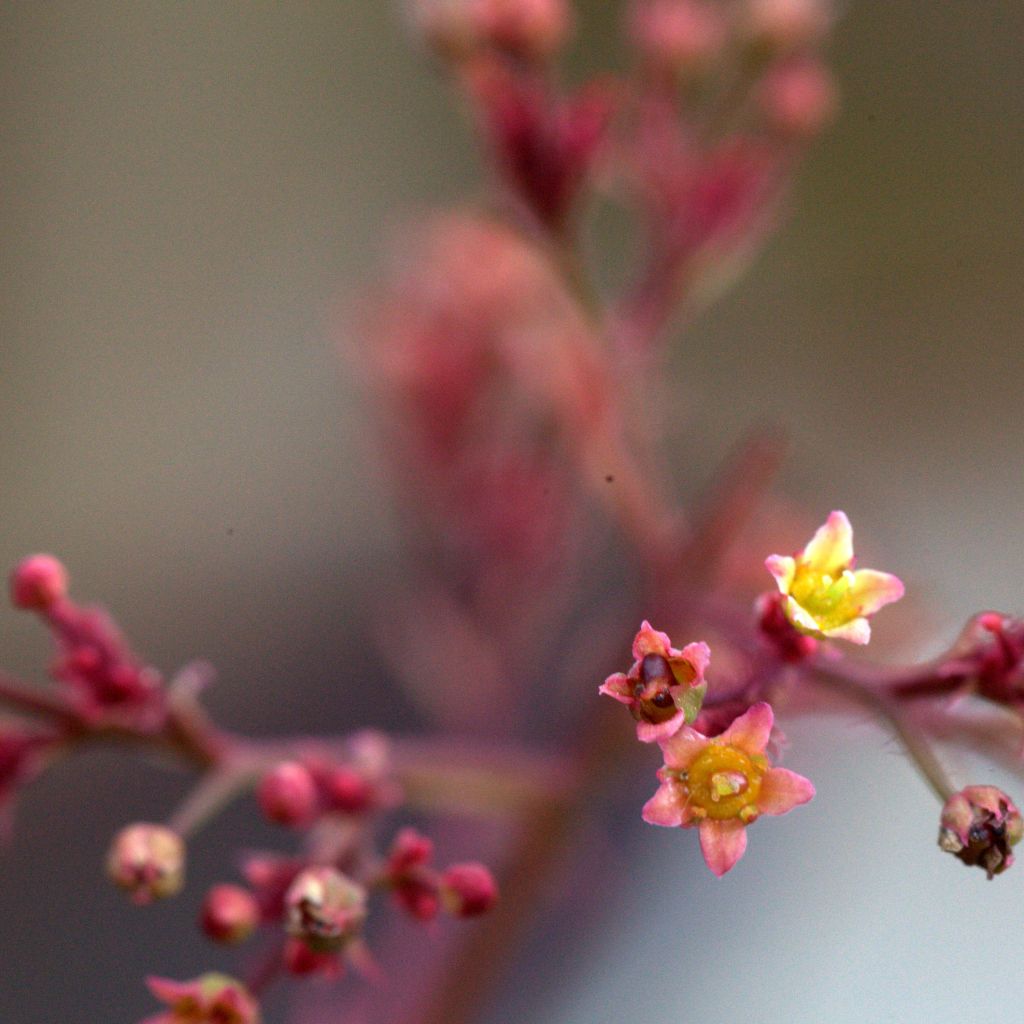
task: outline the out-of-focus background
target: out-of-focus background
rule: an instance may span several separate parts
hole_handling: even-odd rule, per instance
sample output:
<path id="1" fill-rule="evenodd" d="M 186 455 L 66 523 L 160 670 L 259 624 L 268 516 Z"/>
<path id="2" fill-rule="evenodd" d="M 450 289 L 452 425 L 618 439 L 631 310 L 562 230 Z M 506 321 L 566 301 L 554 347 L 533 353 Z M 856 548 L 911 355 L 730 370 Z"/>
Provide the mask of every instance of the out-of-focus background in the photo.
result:
<path id="1" fill-rule="evenodd" d="M 380 668 L 369 641 L 365 594 L 395 569 L 395 542 L 352 371 L 337 358 L 338 323 L 400 223 L 476 187 L 474 147 L 448 94 L 411 47 L 396 5 L 376 2 L 48 2 L 0 5 L 0 255 L 0 565 L 37 549 L 58 552 L 71 567 L 76 595 L 107 603 L 142 651 L 166 670 L 202 654 L 222 673 L 208 700 L 226 724 L 261 733 L 370 724 L 402 714 L 383 707 Z M 676 450 L 682 491 L 691 490 L 751 419 L 785 422 L 795 439 L 785 483 L 817 516 L 842 506 L 862 534 L 865 558 L 907 578 L 936 649 L 979 607 L 1024 612 L 1024 381 L 1020 183 L 1024 169 L 1024 7 L 1004 0 L 983 5 L 862 0 L 847 6 L 832 51 L 845 102 L 838 124 L 814 151 L 796 193 L 792 218 L 738 287 L 694 325 L 674 361 L 681 378 Z M 489 1019 L 566 1023 L 738 1018 L 768 1024 L 972 1021 L 1001 1018 L 1024 998 L 1014 939 L 1024 908 L 1024 875 L 988 882 L 935 851 L 937 810 L 929 793 L 879 730 L 808 718 L 791 726 L 788 765 L 813 776 L 820 796 L 806 810 L 752 830 L 749 856 L 722 882 L 700 867 L 694 836 L 648 828 L 633 814 L 609 838 L 624 866 L 582 935 L 540 921 L 530 953 L 509 964 L 506 997 Z M 0 1022 L 130 1022 L 152 1007 L 140 980 L 149 971 L 186 977 L 219 962 L 187 926 L 199 892 L 180 905 L 134 911 L 100 879 L 107 838 L 123 822 L 168 811 L 184 780 L 98 752 L 49 773 L 22 801 L 14 841 L 0 856 Z M 0 663 L 41 678 L 48 641 L 28 616 L 2 611 Z M 579 42 L 588 66 L 621 59 L 615 3 L 581 3 Z M 240 813 L 216 827 L 194 857 L 197 878 L 223 877 L 223 858 L 253 817 Z"/>

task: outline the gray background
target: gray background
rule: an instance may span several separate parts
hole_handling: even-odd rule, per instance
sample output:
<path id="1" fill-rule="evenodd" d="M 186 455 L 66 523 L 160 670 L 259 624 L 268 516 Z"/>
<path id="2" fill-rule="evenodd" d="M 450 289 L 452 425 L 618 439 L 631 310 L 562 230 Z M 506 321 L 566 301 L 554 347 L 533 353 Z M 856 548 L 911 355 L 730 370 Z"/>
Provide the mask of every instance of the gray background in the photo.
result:
<path id="1" fill-rule="evenodd" d="M 393 565 L 393 545 L 350 374 L 335 355 L 340 311 L 371 275 L 383 241 L 408 215 L 459 198 L 475 179 L 471 142 L 444 90 L 410 51 L 393 5 L 365 0 L 293 3 L 45 2 L 0 4 L 0 225 L 0 565 L 33 550 L 55 550 L 70 564 L 79 597 L 104 600 L 151 659 L 167 669 L 200 654 L 223 673 L 209 701 L 226 723 L 254 731 L 347 726 L 381 719 L 361 594 Z M 868 540 L 867 559 L 906 577 L 934 637 L 946 637 L 978 606 L 1023 611 L 1024 531 L 1020 181 L 1024 158 L 1024 9 L 1019 5 L 864 2 L 849 5 L 832 51 L 845 98 L 842 119 L 811 157 L 788 225 L 745 279 L 682 340 L 675 365 L 687 374 L 676 432 L 681 492 L 689 490 L 749 420 L 785 421 L 796 440 L 785 484 L 817 513 L 842 506 Z M 611 839 L 623 865 L 585 942 L 545 921 L 523 961 L 509 965 L 511 991 L 493 1017 L 569 1023 L 737 1018 L 769 1024 L 972 1021 L 1000 1017 L 1024 999 L 1016 940 L 1024 902 L 1015 872 L 990 884 L 934 851 L 935 808 L 928 792 L 879 731 L 823 719 L 794 724 L 788 764 L 815 777 L 820 796 L 808 809 L 752 831 L 750 856 L 723 882 L 698 869 L 693 837 L 645 828 L 631 815 Z M 183 782 L 98 752 L 50 774 L 23 801 L 15 843 L 0 856 L 0 1022 L 127 1022 L 151 1007 L 138 979 L 151 970 L 186 976 L 216 961 L 186 928 L 193 904 L 133 914 L 96 879 L 108 835 L 125 820 L 170 809 Z M 34 622 L 0 611 L 5 666 L 39 677 L 47 648 Z M 617 51 L 612 14 L 595 2 L 581 9 L 591 62 Z M 199 877 L 219 874 L 246 814 L 225 820 L 196 857 Z"/>

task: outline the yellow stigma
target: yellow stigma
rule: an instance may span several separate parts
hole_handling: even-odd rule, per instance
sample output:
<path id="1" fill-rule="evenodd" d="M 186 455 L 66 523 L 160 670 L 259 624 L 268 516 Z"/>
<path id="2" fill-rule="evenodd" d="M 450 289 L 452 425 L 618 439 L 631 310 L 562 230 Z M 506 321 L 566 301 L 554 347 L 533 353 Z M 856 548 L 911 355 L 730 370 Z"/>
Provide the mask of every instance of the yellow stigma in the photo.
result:
<path id="1" fill-rule="evenodd" d="M 763 774 L 767 767 L 767 760 L 759 756 L 751 756 L 736 748 L 711 742 L 690 766 L 683 781 L 687 789 L 689 802 L 696 812 L 695 816 L 723 820 L 739 817 L 746 822 L 756 816 L 756 799 L 760 791 Z"/>
<path id="2" fill-rule="evenodd" d="M 816 571 L 812 566 L 805 563 L 798 566 L 789 593 L 817 622 L 820 629 L 825 630 L 840 627 L 858 617 L 859 610 L 849 597 L 854 575 L 850 570 L 844 570 L 837 577 Z"/>

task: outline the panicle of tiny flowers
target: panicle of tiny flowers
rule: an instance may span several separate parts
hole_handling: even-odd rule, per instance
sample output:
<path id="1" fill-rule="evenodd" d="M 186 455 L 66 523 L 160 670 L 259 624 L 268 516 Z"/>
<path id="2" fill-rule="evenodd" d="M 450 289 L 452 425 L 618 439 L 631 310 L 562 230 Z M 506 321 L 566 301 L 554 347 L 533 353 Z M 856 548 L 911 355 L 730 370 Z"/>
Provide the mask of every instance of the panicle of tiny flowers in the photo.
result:
<path id="1" fill-rule="evenodd" d="M 795 628 L 808 635 L 821 638 L 840 638 L 859 644 L 867 644 L 871 635 L 869 618 L 884 606 L 900 599 L 904 593 L 903 583 L 894 575 L 870 569 L 855 569 L 852 526 L 844 512 L 834 510 L 804 548 L 793 556 L 773 555 L 766 560 L 765 566 L 775 579 L 782 600 L 781 607 L 786 617 Z"/>
<path id="2" fill-rule="evenodd" d="M 632 650 L 634 662 L 628 672 L 610 675 L 599 688 L 599 692 L 627 706 L 637 723 L 637 738 L 643 742 L 659 741 L 679 730 L 684 724 L 693 722 L 700 710 L 707 688 L 704 674 L 710 660 L 710 650 L 707 644 L 700 642 L 690 643 L 680 651 L 673 647 L 667 634 L 657 631 L 645 619 L 633 641 Z"/>
<path id="3" fill-rule="evenodd" d="M 154 996 L 169 1007 L 166 1012 L 148 1018 L 140 1024 L 260 1024 L 260 1006 L 243 984 L 228 976 L 216 973 L 207 973 L 191 981 L 180 982 L 158 977 L 147 978 L 147 984 Z"/>
<path id="4" fill-rule="evenodd" d="M 630 36 L 639 58 L 638 79 L 628 117 L 623 117 L 615 151 L 624 182 L 640 212 L 648 236 L 647 255 L 639 279 L 620 309 L 620 332 L 627 347 L 646 347 L 656 341 L 677 305 L 707 300 L 729 279 L 773 226 L 777 211 L 794 175 L 801 147 L 825 127 L 836 104 L 836 91 L 819 53 L 830 23 L 820 3 L 777 0 L 722 5 L 696 0 L 635 0 L 629 11 Z"/>
<path id="5" fill-rule="evenodd" d="M 436 525 L 438 534 L 468 571 L 500 575 L 505 591 L 519 579 L 533 590 L 563 562 L 569 539 L 571 498 L 563 455 L 550 439 L 552 424 L 563 418 L 578 424 L 595 405 L 586 370 L 570 357 L 566 338 L 579 339 L 584 329 L 578 313 L 545 258 L 515 232 L 489 218 L 451 215 L 434 219 L 405 246 L 398 273 L 378 297 L 364 325 L 365 344 L 353 355 L 360 369 L 371 376 L 385 429 L 386 455 L 403 490 L 403 504 Z"/>
<path id="6" fill-rule="evenodd" d="M 708 737 L 688 726 L 659 741 L 665 761 L 658 773 L 659 789 L 643 808 L 643 819 L 651 824 L 668 827 L 698 827 L 702 853 L 709 868 L 719 877 L 729 871 L 744 854 L 747 843 L 746 829 L 763 814 L 779 816 L 812 799 L 815 789 L 809 780 L 789 770 L 772 766 L 766 754 L 774 722 L 773 710 L 762 701 L 749 708 L 716 737 Z"/>
<path id="7" fill-rule="evenodd" d="M 942 809 L 939 837 L 939 845 L 942 850 L 953 854 L 966 865 L 982 867 L 989 879 L 1011 867 L 1015 859 L 1011 848 L 1019 842 L 1024 832 L 1024 820 L 1014 802 L 1001 790 L 992 786 L 968 786 L 949 798 Z"/>
<path id="8" fill-rule="evenodd" d="M 93 725 L 108 722 L 147 732 L 157 731 L 164 722 L 167 708 L 160 673 L 146 664 L 133 652 L 113 621 L 101 608 L 79 606 L 69 598 L 67 574 L 60 562 L 48 555 L 34 555 L 22 561 L 13 571 L 11 578 L 11 595 L 15 606 L 36 612 L 49 627 L 57 650 L 50 672 L 64 686 L 70 704 L 81 718 Z"/>
<path id="9" fill-rule="evenodd" d="M 107 856 L 107 874 L 115 884 L 127 891 L 135 904 L 144 905 L 178 894 L 184 884 L 185 868 L 185 844 L 177 833 L 162 825 L 147 823 L 135 823 L 124 828 L 115 836 Z"/>

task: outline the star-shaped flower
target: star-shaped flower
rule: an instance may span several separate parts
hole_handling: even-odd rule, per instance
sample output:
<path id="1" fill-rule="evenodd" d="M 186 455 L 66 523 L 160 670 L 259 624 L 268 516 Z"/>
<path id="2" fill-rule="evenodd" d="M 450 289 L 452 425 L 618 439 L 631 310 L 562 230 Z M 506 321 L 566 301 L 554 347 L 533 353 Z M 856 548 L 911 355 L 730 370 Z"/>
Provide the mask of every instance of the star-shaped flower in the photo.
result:
<path id="1" fill-rule="evenodd" d="M 702 852 L 709 868 L 720 877 L 737 863 L 747 847 L 746 828 L 762 814 L 781 815 L 813 798 L 816 789 L 809 780 L 786 769 L 771 766 L 765 753 L 775 717 L 769 704 L 761 702 L 750 707 L 721 734 L 711 739 L 687 726 L 660 742 L 665 762 L 657 774 L 662 785 L 642 810 L 645 822 L 666 827 L 698 827 Z"/>
<path id="2" fill-rule="evenodd" d="M 773 576 L 783 597 L 783 611 L 794 627 L 811 636 L 845 639 L 858 644 L 867 644 L 871 633 L 868 618 L 885 605 L 900 599 L 904 593 L 903 583 L 895 575 L 868 569 L 854 570 L 853 535 L 849 520 L 843 511 L 833 511 L 803 550 L 792 556 L 772 555 L 766 561 L 766 567 Z"/>

